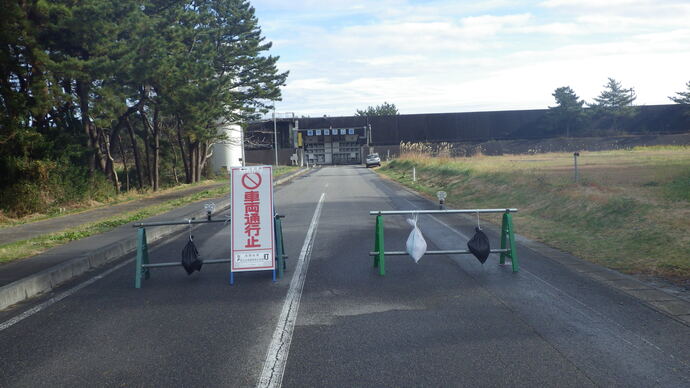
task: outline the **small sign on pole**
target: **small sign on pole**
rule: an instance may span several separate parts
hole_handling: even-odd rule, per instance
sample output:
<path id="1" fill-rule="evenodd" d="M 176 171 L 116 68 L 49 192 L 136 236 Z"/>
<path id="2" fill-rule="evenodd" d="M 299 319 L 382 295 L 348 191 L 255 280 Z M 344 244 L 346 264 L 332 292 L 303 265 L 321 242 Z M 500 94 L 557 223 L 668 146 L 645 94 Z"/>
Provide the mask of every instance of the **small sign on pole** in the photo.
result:
<path id="1" fill-rule="evenodd" d="M 273 270 L 275 275 L 275 253 L 273 219 L 273 191 L 272 166 L 252 166 L 250 167 L 232 167 L 231 172 L 231 195 L 232 217 L 231 227 L 232 231 L 231 250 L 232 259 L 231 264 L 231 283 L 234 282 L 233 272 Z"/>

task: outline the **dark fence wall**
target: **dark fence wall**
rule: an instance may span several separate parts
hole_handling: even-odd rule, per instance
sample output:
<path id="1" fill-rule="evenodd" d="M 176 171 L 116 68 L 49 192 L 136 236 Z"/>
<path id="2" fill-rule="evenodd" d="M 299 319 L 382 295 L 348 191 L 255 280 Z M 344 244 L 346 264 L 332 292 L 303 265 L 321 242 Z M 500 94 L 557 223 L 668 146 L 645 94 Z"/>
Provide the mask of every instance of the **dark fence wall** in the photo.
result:
<path id="1" fill-rule="evenodd" d="M 371 124 L 373 145 L 393 145 L 402 142 L 457 142 L 522 139 L 537 139 L 564 136 L 565 130 L 554 125 L 547 108 L 543 110 L 530 110 L 404 115 L 368 117 L 353 116 L 343 117 L 299 118 L 299 129 L 362 127 Z M 614 131 L 619 134 L 627 133 L 632 134 L 675 133 L 690 132 L 690 118 L 688 106 L 677 105 L 656 105 L 636 107 L 634 115 L 619 119 L 614 123 L 604 117 L 590 116 L 580 128 L 571 132 L 571 136 L 592 136 L 599 132 Z"/>
<path id="2" fill-rule="evenodd" d="M 265 149 L 267 150 L 245 150 L 245 156 L 247 164 L 275 164 L 275 154 L 274 150 Z M 289 149 L 278 149 L 278 164 L 283 165 L 292 165 L 290 158 L 295 150 Z"/>

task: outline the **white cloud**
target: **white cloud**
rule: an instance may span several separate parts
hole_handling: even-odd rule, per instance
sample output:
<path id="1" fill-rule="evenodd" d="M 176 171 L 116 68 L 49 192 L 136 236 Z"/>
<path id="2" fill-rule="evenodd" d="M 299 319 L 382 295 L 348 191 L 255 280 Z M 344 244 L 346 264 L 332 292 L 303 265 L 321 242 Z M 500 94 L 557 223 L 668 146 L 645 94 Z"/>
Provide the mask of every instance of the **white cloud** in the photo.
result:
<path id="1" fill-rule="evenodd" d="M 590 101 L 600 93 L 607 78 L 612 77 L 637 90 L 639 104 L 669 103 L 667 96 L 683 88 L 690 77 L 687 71 L 690 64 L 690 29 L 686 26 L 690 16 L 690 4 L 683 2 L 556 0 L 545 1 L 532 6 L 510 1 L 475 2 L 441 1 L 418 3 L 403 0 L 318 2 L 307 0 L 290 3 L 275 2 L 276 7 L 267 19 L 262 19 L 260 9 L 269 2 L 263 0 L 256 3 L 260 19 L 269 40 L 275 40 L 274 53 L 282 56 L 279 67 L 291 72 L 278 109 L 312 115 L 348 115 L 359 109 L 386 101 L 395 103 L 403 113 L 542 108 L 553 104 L 552 92 L 557 87 L 569 85 L 583 98 Z"/>
<path id="2" fill-rule="evenodd" d="M 547 23 L 549 24 L 523 26 L 512 29 L 515 32 L 525 34 L 535 33 L 555 35 L 582 35 L 591 33 L 591 31 L 581 28 L 577 23 Z"/>
<path id="3" fill-rule="evenodd" d="M 600 0 L 548 0 L 541 3 L 542 6 L 549 7 L 565 7 L 592 8 L 611 8 L 618 9 L 621 7 L 628 7 L 638 5 L 651 5 L 658 4 L 658 0 L 608 0 L 604 1 Z"/>

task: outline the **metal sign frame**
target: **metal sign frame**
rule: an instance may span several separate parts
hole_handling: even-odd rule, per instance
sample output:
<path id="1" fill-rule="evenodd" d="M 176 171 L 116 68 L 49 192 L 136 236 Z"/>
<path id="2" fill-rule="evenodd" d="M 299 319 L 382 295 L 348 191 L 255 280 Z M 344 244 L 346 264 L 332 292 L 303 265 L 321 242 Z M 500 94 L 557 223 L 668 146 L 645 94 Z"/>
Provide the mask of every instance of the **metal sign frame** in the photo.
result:
<path id="1" fill-rule="evenodd" d="M 271 270 L 275 281 L 276 261 L 276 253 L 274 219 L 272 166 L 231 167 L 231 212 L 233 221 L 231 227 L 231 285 L 234 281 L 234 272 L 262 271 Z M 244 258 L 251 261 L 241 262 Z M 251 260 L 258 263 L 252 265 Z M 240 242 L 245 242 L 244 247 Z M 266 264 L 270 259 L 270 265 Z M 260 259 L 262 254 L 264 259 Z"/>

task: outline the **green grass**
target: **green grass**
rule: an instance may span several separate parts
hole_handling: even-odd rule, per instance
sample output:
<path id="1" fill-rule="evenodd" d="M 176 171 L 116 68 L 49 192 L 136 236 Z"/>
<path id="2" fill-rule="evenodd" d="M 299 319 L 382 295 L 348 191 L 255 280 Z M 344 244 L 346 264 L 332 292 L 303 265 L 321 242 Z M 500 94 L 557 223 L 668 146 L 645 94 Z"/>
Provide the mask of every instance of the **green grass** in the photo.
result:
<path id="1" fill-rule="evenodd" d="M 166 194 L 195 187 L 211 185 L 219 182 L 219 180 L 206 180 L 201 182 L 192 184 L 184 184 L 170 188 L 163 189 L 156 192 L 146 190 L 141 192 L 134 189 L 102 202 L 92 201 L 84 203 L 75 203 L 68 207 L 54 207 L 50 209 L 45 213 L 36 213 L 23 217 L 14 219 L 12 218 L 4 218 L 0 219 L 0 229 L 53 218 L 67 215 L 74 214 L 107 206 L 111 206 L 135 200 L 154 197 L 159 195 Z"/>
<path id="2" fill-rule="evenodd" d="M 454 208 L 489 207 L 493 208 L 516 207 L 521 210 L 514 216 L 518 233 L 589 260 L 626 273 L 658 276 L 687 285 L 690 278 L 690 235 L 690 147 L 666 146 L 604 152 L 582 152 L 579 160 L 581 184 L 573 183 L 572 154 L 560 153 L 529 155 L 480 156 L 471 158 L 434 158 L 420 154 L 404 156 L 384 165 L 379 172 L 435 199 L 435 191 L 443 190 L 448 193 L 447 203 Z M 417 182 L 411 182 L 413 165 L 417 171 Z M 499 216 L 489 215 L 486 219 L 498 224 Z"/>
<path id="3" fill-rule="evenodd" d="M 153 205 L 145 208 L 86 224 L 59 232 L 41 236 L 34 238 L 0 245 L 0 264 L 33 256 L 60 245 L 73 241 L 109 231 L 119 226 L 161 214 L 187 204 L 206 199 L 216 198 L 229 194 L 230 184 L 218 188 L 205 190 L 180 198 L 168 201 L 158 205 Z M 295 171 L 296 167 L 281 166 L 274 169 L 274 176 L 277 177 Z M 227 181 L 226 177 L 217 182 Z"/>
<path id="4" fill-rule="evenodd" d="M 208 179 L 201 182 L 190 184 L 183 184 L 173 187 L 163 189 L 156 192 L 146 190 L 141 192 L 134 189 L 120 194 L 114 197 L 102 202 L 91 201 L 87 203 L 75 203 L 68 207 L 55 206 L 44 213 L 37 213 L 27 216 L 19 218 L 15 218 L 3 217 L 0 213 L 0 229 L 43 220 L 82 212 L 102 207 L 114 205 L 140 199 L 149 198 L 195 187 L 212 185 L 218 183 L 228 182 L 229 177 L 215 177 L 212 179 Z M 279 166 L 274 168 L 274 176 L 280 176 L 297 170 L 296 166 Z"/>

